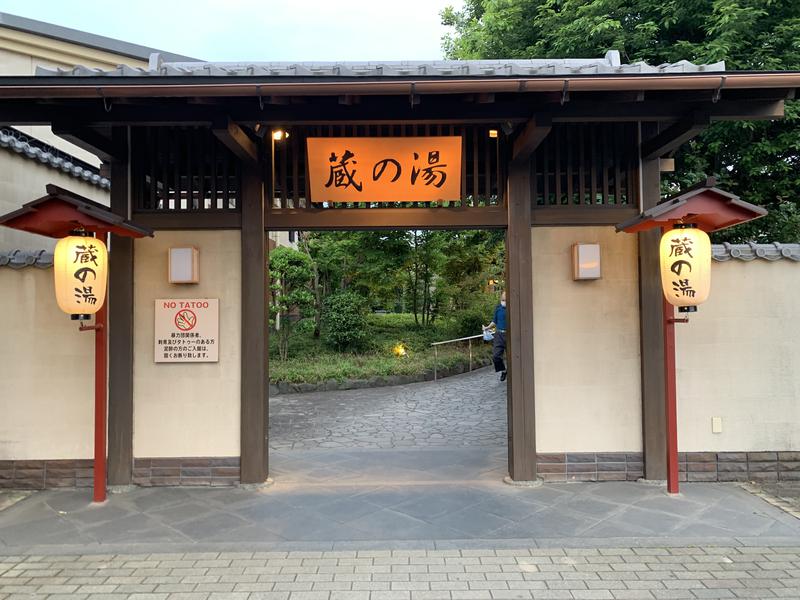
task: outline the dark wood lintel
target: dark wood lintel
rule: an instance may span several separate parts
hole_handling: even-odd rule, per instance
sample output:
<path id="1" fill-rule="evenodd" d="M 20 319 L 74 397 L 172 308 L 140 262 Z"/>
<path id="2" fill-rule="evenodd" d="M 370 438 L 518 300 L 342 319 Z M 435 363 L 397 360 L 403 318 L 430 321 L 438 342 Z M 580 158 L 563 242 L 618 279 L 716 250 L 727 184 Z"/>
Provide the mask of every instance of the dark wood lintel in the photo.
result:
<path id="1" fill-rule="evenodd" d="M 615 225 L 640 213 L 637 207 L 585 206 L 563 207 L 535 207 L 531 212 L 531 225 L 536 226 L 564 226 L 579 225 L 583 226 L 594 225 Z"/>
<path id="2" fill-rule="evenodd" d="M 240 229 L 242 222 L 241 214 L 232 212 L 175 212 L 135 212 L 132 220 L 155 230 L 168 230 L 191 229 L 197 230 L 208 229 Z"/>
<path id="3" fill-rule="evenodd" d="M 266 228 L 271 231 L 288 230 L 385 229 L 434 229 L 461 228 L 468 229 L 491 228 L 505 228 L 507 224 L 506 209 L 502 205 L 482 208 L 464 209 L 440 208 L 387 208 L 357 209 L 353 208 L 316 210 L 312 209 L 288 209 L 272 210 L 268 212 Z"/>

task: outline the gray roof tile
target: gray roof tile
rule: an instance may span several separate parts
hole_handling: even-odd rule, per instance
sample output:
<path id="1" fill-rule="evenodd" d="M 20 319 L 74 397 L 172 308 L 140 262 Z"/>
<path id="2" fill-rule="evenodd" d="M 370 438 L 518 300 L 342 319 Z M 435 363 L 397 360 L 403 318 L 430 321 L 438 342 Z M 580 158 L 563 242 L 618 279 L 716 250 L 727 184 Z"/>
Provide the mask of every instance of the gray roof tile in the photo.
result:
<path id="1" fill-rule="evenodd" d="M 303 77 L 420 77 L 424 78 L 447 77 L 489 77 L 617 74 L 659 74 L 713 72 L 725 72 L 725 62 L 697 65 L 687 61 L 652 65 L 642 62 L 621 65 L 619 51 L 610 51 L 602 58 L 465 60 L 461 61 L 376 61 L 342 62 L 169 62 L 159 53 L 151 54 L 147 69 L 121 65 L 110 71 L 82 66 L 66 69 L 37 67 L 36 76 L 121 76 L 216 76 Z"/>
<path id="2" fill-rule="evenodd" d="M 789 244 L 776 243 L 762 244 L 751 243 L 741 244 L 732 244 L 728 243 L 712 245 L 712 256 L 715 261 L 724 262 L 734 259 L 745 261 L 752 261 L 758 258 L 770 261 L 777 261 L 785 258 L 796 262 L 800 262 L 800 244 L 795 243 Z"/>
<path id="3" fill-rule="evenodd" d="M 53 263 L 53 253 L 45 250 L 28 251 L 28 250 L 15 249 L 8 251 L 0 251 L 0 267 L 6 266 L 15 269 L 20 269 L 31 266 L 43 269 L 52 267 Z"/>
<path id="4" fill-rule="evenodd" d="M 12 128 L 3 128 L 0 132 L 0 148 L 5 148 L 33 160 L 36 160 L 45 165 L 106 190 L 110 189 L 110 180 L 100 175 L 94 171 L 76 163 L 81 161 L 73 157 L 74 163 L 69 159 L 67 154 L 62 152 L 52 152 L 26 141 L 31 137 Z"/>

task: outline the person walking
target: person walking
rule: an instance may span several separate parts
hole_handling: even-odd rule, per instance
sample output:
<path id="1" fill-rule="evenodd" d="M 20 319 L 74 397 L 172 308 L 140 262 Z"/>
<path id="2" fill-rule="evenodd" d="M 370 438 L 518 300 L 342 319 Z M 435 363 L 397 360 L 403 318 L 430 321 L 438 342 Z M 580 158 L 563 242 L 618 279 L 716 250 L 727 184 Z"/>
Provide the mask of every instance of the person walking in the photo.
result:
<path id="1" fill-rule="evenodd" d="M 493 359 L 495 372 L 500 372 L 500 382 L 505 381 L 507 376 L 507 370 L 504 360 L 504 356 L 506 348 L 506 293 L 502 292 L 500 298 L 500 302 L 495 309 L 493 319 L 489 325 L 483 326 L 484 331 L 494 327 L 493 346 Z"/>

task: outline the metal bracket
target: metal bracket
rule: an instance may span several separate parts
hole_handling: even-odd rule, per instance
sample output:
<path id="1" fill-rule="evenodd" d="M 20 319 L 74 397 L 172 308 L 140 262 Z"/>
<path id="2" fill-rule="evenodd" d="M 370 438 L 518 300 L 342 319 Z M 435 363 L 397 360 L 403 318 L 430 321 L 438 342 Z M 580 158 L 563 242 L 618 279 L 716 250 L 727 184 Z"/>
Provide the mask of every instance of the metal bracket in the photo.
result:
<path id="1" fill-rule="evenodd" d="M 563 106 L 565 102 L 569 101 L 569 80 L 565 78 L 563 85 L 560 103 Z"/>
<path id="2" fill-rule="evenodd" d="M 96 90 L 98 94 L 101 98 L 103 102 L 104 109 L 106 113 L 110 113 L 112 109 L 112 100 L 104 96 L 101 88 L 97 87 Z"/>
<path id="3" fill-rule="evenodd" d="M 256 87 L 256 91 L 260 110 L 264 111 L 264 102 L 263 98 L 261 94 L 261 86 L 257 85 Z"/>
<path id="4" fill-rule="evenodd" d="M 688 323 L 690 319 L 686 318 L 671 318 L 667 319 L 668 323 Z"/>
<path id="5" fill-rule="evenodd" d="M 722 74 L 720 84 L 713 94 L 712 99 L 712 103 L 716 103 L 720 100 L 722 90 L 725 85 L 727 76 L 723 75 Z"/>
<path id="6" fill-rule="evenodd" d="M 104 324 L 96 324 L 90 326 L 84 325 L 80 325 L 78 330 L 81 332 L 86 331 L 93 331 L 102 330 L 104 326 L 102 325 Z"/>

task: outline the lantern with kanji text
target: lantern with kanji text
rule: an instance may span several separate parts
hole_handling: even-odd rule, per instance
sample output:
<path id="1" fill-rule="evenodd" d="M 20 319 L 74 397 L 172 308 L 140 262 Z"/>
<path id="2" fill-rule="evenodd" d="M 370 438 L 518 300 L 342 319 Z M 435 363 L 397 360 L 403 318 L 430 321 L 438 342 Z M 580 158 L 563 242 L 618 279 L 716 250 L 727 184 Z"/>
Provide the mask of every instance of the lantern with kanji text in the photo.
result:
<path id="1" fill-rule="evenodd" d="M 54 252 L 54 268 L 56 297 L 59 308 L 76 320 L 87 319 L 89 315 L 96 313 L 103 305 L 106 295 L 108 264 L 108 254 L 104 241 L 80 232 L 73 232 L 73 235 L 59 239 Z"/>
<path id="2" fill-rule="evenodd" d="M 710 291 L 711 247 L 709 236 L 703 231 L 695 226 L 678 224 L 662 235 L 660 246 L 660 258 L 662 289 L 666 300 L 684 312 L 694 310 L 693 308 L 707 300 Z"/>

